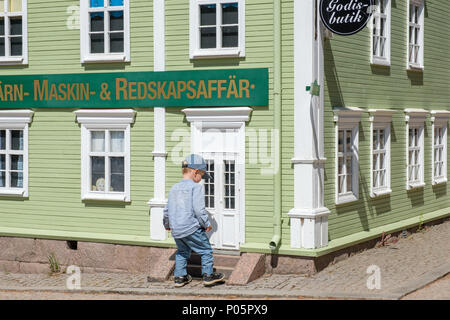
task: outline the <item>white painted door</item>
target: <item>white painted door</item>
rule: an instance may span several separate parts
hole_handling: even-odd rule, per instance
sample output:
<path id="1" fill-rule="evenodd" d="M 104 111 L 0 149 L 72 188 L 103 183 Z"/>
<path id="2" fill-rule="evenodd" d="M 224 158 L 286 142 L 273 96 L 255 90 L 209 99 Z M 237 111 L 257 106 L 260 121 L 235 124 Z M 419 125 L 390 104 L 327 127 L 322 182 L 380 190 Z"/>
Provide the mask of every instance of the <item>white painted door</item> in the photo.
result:
<path id="1" fill-rule="evenodd" d="M 211 222 L 213 227 L 212 231 L 208 233 L 213 248 L 220 249 L 239 249 L 240 230 L 240 219 L 239 215 L 240 199 L 240 172 L 236 162 L 237 158 L 235 153 L 201 153 L 207 163 L 208 168 L 208 172 L 214 181 L 208 180 L 204 181 L 205 193 L 205 207 L 210 214 Z"/>

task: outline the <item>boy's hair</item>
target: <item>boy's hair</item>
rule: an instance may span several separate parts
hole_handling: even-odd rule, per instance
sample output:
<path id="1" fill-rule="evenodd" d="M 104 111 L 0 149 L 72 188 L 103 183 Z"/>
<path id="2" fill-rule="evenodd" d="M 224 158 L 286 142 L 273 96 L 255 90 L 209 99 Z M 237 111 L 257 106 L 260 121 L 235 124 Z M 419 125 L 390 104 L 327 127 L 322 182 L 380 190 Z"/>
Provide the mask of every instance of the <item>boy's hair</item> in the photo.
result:
<path id="1" fill-rule="evenodd" d="M 185 167 L 183 168 L 182 169 L 182 174 L 186 174 L 195 169 Z"/>

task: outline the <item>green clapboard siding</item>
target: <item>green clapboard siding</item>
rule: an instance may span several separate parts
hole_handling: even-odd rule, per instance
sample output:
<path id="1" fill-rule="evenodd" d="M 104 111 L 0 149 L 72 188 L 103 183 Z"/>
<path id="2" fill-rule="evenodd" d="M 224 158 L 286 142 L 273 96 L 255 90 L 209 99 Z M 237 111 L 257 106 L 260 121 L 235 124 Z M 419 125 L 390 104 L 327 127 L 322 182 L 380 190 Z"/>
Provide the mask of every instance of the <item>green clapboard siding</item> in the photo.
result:
<path id="1" fill-rule="evenodd" d="M 447 207 L 450 203 L 446 184 L 435 187 L 431 186 L 432 172 L 431 155 L 432 149 L 431 132 L 431 123 L 428 115 L 425 130 L 425 186 L 422 190 L 406 191 L 406 135 L 405 108 L 419 108 L 429 110 L 450 110 L 450 96 L 449 92 L 450 82 L 449 70 L 450 60 L 447 54 L 449 50 L 447 17 L 450 13 L 449 3 L 435 0 L 430 0 L 426 2 L 425 19 L 424 72 L 411 72 L 406 70 L 407 48 L 407 10 L 406 1 L 392 1 L 392 14 L 391 67 L 370 66 L 370 35 L 368 27 L 354 36 L 346 37 L 334 35 L 333 39 L 325 42 L 325 155 L 327 159 L 325 177 L 325 204 L 332 212 L 329 218 L 329 236 L 332 240 L 363 231 L 367 231 L 388 224 L 415 217 Z M 352 106 L 364 109 L 375 108 L 396 110 L 391 127 L 391 184 L 392 194 L 388 197 L 370 199 L 370 125 L 368 113 L 364 114 L 360 122 L 359 167 L 359 201 L 345 205 L 335 206 L 335 136 L 332 106 Z"/>

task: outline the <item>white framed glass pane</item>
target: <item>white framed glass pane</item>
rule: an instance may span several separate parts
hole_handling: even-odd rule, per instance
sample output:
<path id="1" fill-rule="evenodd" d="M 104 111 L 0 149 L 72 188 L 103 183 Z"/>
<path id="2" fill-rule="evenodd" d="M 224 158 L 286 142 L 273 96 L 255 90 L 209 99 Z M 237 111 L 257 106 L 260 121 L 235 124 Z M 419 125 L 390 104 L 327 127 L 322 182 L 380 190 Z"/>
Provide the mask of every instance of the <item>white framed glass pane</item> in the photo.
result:
<path id="1" fill-rule="evenodd" d="M 100 7 L 104 7 L 104 0 L 90 0 L 90 7 L 93 8 Z"/>
<path id="2" fill-rule="evenodd" d="M 342 193 L 344 192 L 343 188 L 344 190 L 344 176 L 339 176 L 338 179 L 339 180 L 338 183 L 338 193 Z"/>
<path id="3" fill-rule="evenodd" d="M 346 160 L 346 173 L 348 174 L 352 174 L 352 157 L 347 157 Z"/>
<path id="4" fill-rule="evenodd" d="M 124 165 L 125 161 L 124 157 L 111 157 L 110 159 L 111 181 L 110 191 L 115 192 L 124 192 L 124 183 L 125 169 Z"/>
<path id="5" fill-rule="evenodd" d="M 5 187 L 6 185 L 6 180 L 5 173 L 4 171 L 0 171 L 0 187 Z"/>
<path id="6" fill-rule="evenodd" d="M 21 12 L 22 10 L 22 0 L 8 0 L 9 2 L 9 12 Z"/>
<path id="7" fill-rule="evenodd" d="M 113 53 L 117 53 L 124 52 L 124 33 L 122 32 L 113 32 L 115 33 L 110 33 L 110 52 Z"/>
<path id="8" fill-rule="evenodd" d="M 373 170 L 377 170 L 378 168 L 378 156 L 379 155 L 375 154 L 373 156 Z"/>
<path id="9" fill-rule="evenodd" d="M 93 32 L 103 32 L 104 30 L 104 13 L 102 12 L 91 12 L 90 15 L 90 31 Z"/>
<path id="10" fill-rule="evenodd" d="M 20 17 L 11 17 L 9 21 L 10 21 L 10 30 L 9 35 L 22 35 L 22 17 L 18 16 Z"/>
<path id="11" fill-rule="evenodd" d="M 91 131 L 91 151 L 94 152 L 105 152 L 105 132 L 103 131 Z"/>
<path id="12" fill-rule="evenodd" d="M 11 133 L 11 150 L 23 150 L 23 131 L 21 130 L 12 130 Z"/>
<path id="13" fill-rule="evenodd" d="M 10 156 L 11 162 L 10 167 L 11 165 L 11 170 L 22 171 L 23 169 L 23 156 L 21 155 L 12 155 Z"/>
<path id="14" fill-rule="evenodd" d="M 94 53 L 92 54 L 99 53 L 104 53 L 105 48 L 104 47 L 104 42 L 105 42 L 103 33 L 99 33 L 101 34 L 90 34 L 90 53 Z"/>
<path id="15" fill-rule="evenodd" d="M 11 172 L 11 188 L 23 188 L 23 172 Z"/>
<path id="16" fill-rule="evenodd" d="M 346 178 L 346 184 L 347 190 L 345 191 L 349 192 L 352 191 L 352 175 L 350 174 L 351 175 L 347 175 Z"/>
<path id="17" fill-rule="evenodd" d="M 200 5 L 200 26 L 209 26 L 216 25 L 216 5 L 214 4 L 209 4 L 207 5 Z"/>
<path id="18" fill-rule="evenodd" d="M 378 187 L 378 173 L 377 171 L 373 171 L 373 187 Z"/>
<path id="19" fill-rule="evenodd" d="M 344 138 L 344 131 L 339 130 L 341 131 L 338 132 L 338 152 L 344 152 L 343 148 Z"/>
<path id="20" fill-rule="evenodd" d="M 351 142 L 352 136 L 351 131 L 346 131 L 346 148 L 345 152 L 350 152 L 352 151 Z"/>
<path id="21" fill-rule="evenodd" d="M 226 27 L 222 27 L 222 47 L 226 48 L 233 47 L 238 47 L 238 26 L 228 26 Z"/>
<path id="22" fill-rule="evenodd" d="M 10 37 L 10 55 L 13 56 L 21 56 L 23 51 L 23 44 L 22 37 Z"/>
<path id="23" fill-rule="evenodd" d="M 109 5 L 112 6 L 123 6 L 124 2 L 124 0 L 109 0 Z"/>
<path id="24" fill-rule="evenodd" d="M 223 4 L 222 5 L 222 24 L 238 24 L 238 3 L 225 3 Z"/>
<path id="25" fill-rule="evenodd" d="M 110 14 L 110 31 L 123 31 L 124 29 L 124 16 L 123 11 L 112 11 L 108 14 Z"/>
<path id="26" fill-rule="evenodd" d="M 6 130 L 0 130 L 0 150 L 5 150 L 6 148 Z"/>
<path id="27" fill-rule="evenodd" d="M 0 37 L 0 56 L 5 56 L 5 38 Z"/>
<path id="28" fill-rule="evenodd" d="M 6 170 L 6 157 L 3 153 L 1 156 L 0 154 L 0 170 Z"/>
<path id="29" fill-rule="evenodd" d="M 105 191 L 105 157 L 91 157 L 91 179 L 92 191 Z"/>
<path id="30" fill-rule="evenodd" d="M 124 131 L 110 131 L 110 151 L 113 152 L 124 152 L 124 135 L 125 137 Z"/>
<path id="31" fill-rule="evenodd" d="M 200 28 L 200 49 L 216 48 L 216 28 L 214 27 L 208 27 L 204 28 Z"/>
<path id="32" fill-rule="evenodd" d="M 0 0 L 0 13 L 4 12 L 5 8 L 5 2 L 4 0 Z"/>

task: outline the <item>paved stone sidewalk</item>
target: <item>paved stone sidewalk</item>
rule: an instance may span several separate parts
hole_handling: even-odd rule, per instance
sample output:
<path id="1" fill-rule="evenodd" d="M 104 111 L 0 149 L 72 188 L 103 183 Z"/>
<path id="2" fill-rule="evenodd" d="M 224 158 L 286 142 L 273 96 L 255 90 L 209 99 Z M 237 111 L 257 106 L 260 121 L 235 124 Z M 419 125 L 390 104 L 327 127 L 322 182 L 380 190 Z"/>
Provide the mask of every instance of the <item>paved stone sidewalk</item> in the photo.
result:
<path id="1" fill-rule="evenodd" d="M 441 224 L 429 227 L 424 231 L 410 235 L 406 238 L 399 238 L 398 242 L 382 247 L 366 250 L 328 267 L 322 271 L 310 277 L 294 275 L 267 275 L 244 286 L 232 286 L 225 284 L 211 288 L 204 288 L 201 281 L 196 280 L 182 288 L 174 288 L 172 281 L 147 283 L 147 274 L 108 274 L 104 273 L 88 274 L 82 274 L 81 285 L 83 291 L 89 292 L 144 294 L 183 295 L 196 295 L 200 296 L 213 295 L 252 297 L 306 297 L 329 298 L 399 299 L 416 290 L 424 287 L 434 281 L 443 277 L 450 272 L 450 219 Z M 36 274 L 14 274 L 0 273 L 0 290 L 40 290 L 67 291 L 66 282 L 69 275 L 63 274 L 54 275 Z M 366 272 L 369 266 L 376 266 L 380 270 L 381 289 L 368 290 L 367 285 L 367 279 L 374 274 Z M 434 296 L 439 296 L 439 292 L 434 292 Z"/>

